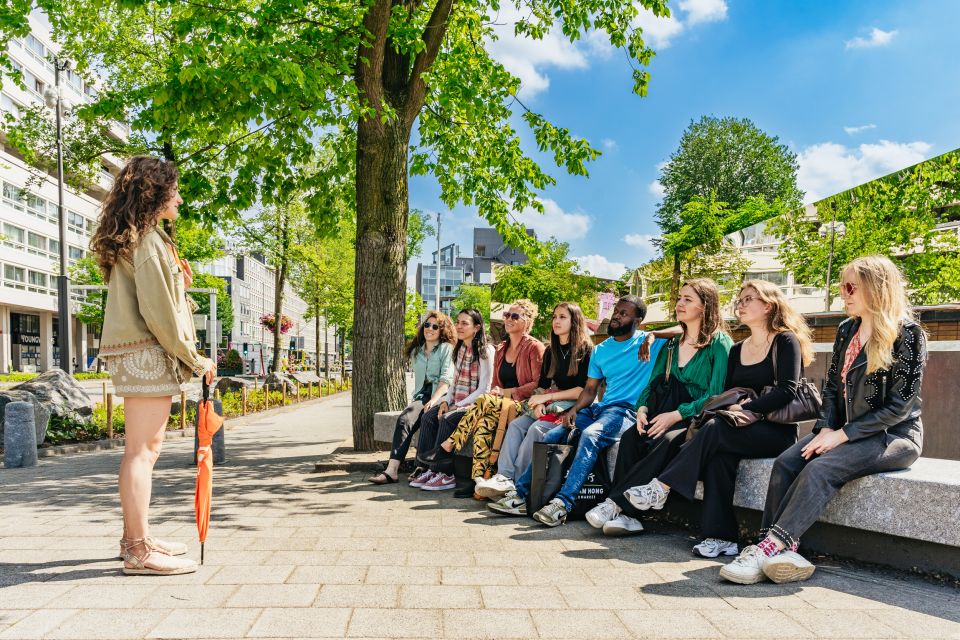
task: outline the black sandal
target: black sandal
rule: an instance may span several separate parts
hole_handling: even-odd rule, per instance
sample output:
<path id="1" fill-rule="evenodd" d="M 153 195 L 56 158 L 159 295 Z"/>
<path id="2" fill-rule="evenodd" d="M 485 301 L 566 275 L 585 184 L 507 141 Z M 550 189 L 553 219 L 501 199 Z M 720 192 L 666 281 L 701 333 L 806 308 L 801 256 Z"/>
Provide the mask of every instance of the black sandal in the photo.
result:
<path id="1" fill-rule="evenodd" d="M 382 471 L 368 478 L 368 482 L 377 485 L 385 485 L 399 482 L 397 478 L 393 478 L 386 473 L 386 471 Z M 381 475 L 385 479 L 379 480 Z"/>

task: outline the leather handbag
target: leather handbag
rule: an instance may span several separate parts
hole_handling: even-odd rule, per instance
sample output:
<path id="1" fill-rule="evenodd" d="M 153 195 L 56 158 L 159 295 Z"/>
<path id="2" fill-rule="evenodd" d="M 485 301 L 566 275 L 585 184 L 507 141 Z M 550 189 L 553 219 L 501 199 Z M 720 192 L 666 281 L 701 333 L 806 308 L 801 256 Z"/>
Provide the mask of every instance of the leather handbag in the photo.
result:
<path id="1" fill-rule="evenodd" d="M 802 376 L 797 385 L 797 396 L 784 406 L 766 414 L 766 420 L 776 423 L 790 424 L 818 418 L 822 405 L 822 399 L 819 391 L 815 385 Z M 772 361 L 774 373 L 774 384 L 764 388 L 762 393 L 766 393 L 776 386 L 779 379 L 777 363 L 777 349 L 775 344 L 772 353 Z"/>

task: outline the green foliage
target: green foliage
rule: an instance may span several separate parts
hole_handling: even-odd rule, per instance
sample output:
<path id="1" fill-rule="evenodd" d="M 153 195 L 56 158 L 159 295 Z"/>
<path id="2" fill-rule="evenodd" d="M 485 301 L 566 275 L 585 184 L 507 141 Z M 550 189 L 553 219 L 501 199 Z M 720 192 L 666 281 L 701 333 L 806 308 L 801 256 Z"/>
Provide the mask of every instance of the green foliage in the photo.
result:
<path id="1" fill-rule="evenodd" d="M 192 288 L 212 288 L 217 290 L 217 318 L 222 324 L 222 330 L 224 335 L 232 330 L 234 320 L 232 300 L 228 290 L 226 279 L 211 274 L 195 272 Z M 188 293 L 198 305 L 197 314 L 210 315 L 210 295 L 206 293 Z"/>
<path id="2" fill-rule="evenodd" d="M 80 304 L 76 314 L 77 318 L 82 322 L 98 332 L 102 327 L 106 296 L 106 291 L 90 291 L 85 294 L 84 299 Z M 88 254 L 68 267 L 68 274 L 73 284 L 82 285 L 105 285 L 103 275 L 94 257 Z"/>
<path id="3" fill-rule="evenodd" d="M 405 261 L 409 262 L 414 256 L 419 255 L 425 239 L 436 235 L 436 230 L 430 223 L 429 216 L 419 209 L 411 209 L 407 224 L 407 240 Z"/>
<path id="4" fill-rule="evenodd" d="M 454 322 L 456 322 L 456 314 L 461 310 L 470 308 L 474 308 L 480 311 L 487 326 L 489 326 L 490 318 L 491 287 L 483 285 L 461 284 L 459 287 L 456 298 L 451 302 L 452 313 Z"/>
<path id="5" fill-rule="evenodd" d="M 527 264 L 498 267 L 491 293 L 491 301 L 508 304 L 517 299 L 528 298 L 538 305 L 538 315 L 531 333 L 539 337 L 549 336 L 552 310 L 556 304 L 562 301 L 572 301 L 580 305 L 587 317 L 595 318 L 598 310 L 597 295 L 607 289 L 601 281 L 582 271 L 578 263 L 569 257 L 569 245 L 552 239 L 544 243 L 543 252 L 531 257 Z"/>
<path id="6" fill-rule="evenodd" d="M 80 380 L 110 379 L 111 374 L 107 372 L 91 372 L 77 372 L 72 374 L 75 379 Z"/>
<path id="7" fill-rule="evenodd" d="M 938 229 L 937 225 L 949 221 L 960 196 L 960 152 L 950 152 L 901 171 L 830 197 L 815 203 L 815 216 L 811 218 L 805 209 L 795 209 L 771 221 L 770 230 L 784 240 L 779 247 L 779 258 L 797 281 L 810 286 L 824 286 L 830 247 L 830 236 L 821 237 L 818 232 L 822 224 L 829 224 L 832 215 L 846 226 L 845 234 L 835 236 L 831 295 L 835 294 L 842 266 L 860 256 L 878 254 L 890 256 L 899 264 L 909 282 L 911 299 L 916 304 L 936 304 L 960 301 L 960 243 L 955 229 Z"/>
<path id="8" fill-rule="evenodd" d="M 728 243 L 722 243 L 718 247 L 700 246 L 681 252 L 679 257 L 683 279 L 696 278 L 710 278 L 717 282 L 721 292 L 721 306 L 725 307 L 735 296 L 751 263 L 737 248 Z M 672 304 L 670 296 L 674 264 L 674 257 L 668 256 L 649 262 L 638 269 L 639 274 L 646 284 L 646 289 L 643 294 L 644 301 L 648 303 L 665 300 L 666 304 Z"/>
<path id="9" fill-rule="evenodd" d="M 404 328 L 404 336 L 406 340 L 410 340 L 416 335 L 420 321 L 427 310 L 427 306 L 420 294 L 413 290 L 408 289 L 406 293 L 406 298 Z"/>
<path id="10" fill-rule="evenodd" d="M 22 382 L 35 379 L 40 374 L 34 373 L 8 373 L 6 374 L 0 374 L 0 382 Z"/>
<path id="11" fill-rule="evenodd" d="M 223 240 L 218 231 L 214 229 L 210 221 L 193 220 L 182 217 L 177 217 L 175 229 L 176 242 L 180 256 L 193 264 L 200 264 L 212 262 L 224 255 Z"/>
<path id="12" fill-rule="evenodd" d="M 243 366 L 243 362 L 239 352 L 235 349 L 229 349 L 225 355 L 223 367 L 229 370 L 242 370 Z"/>

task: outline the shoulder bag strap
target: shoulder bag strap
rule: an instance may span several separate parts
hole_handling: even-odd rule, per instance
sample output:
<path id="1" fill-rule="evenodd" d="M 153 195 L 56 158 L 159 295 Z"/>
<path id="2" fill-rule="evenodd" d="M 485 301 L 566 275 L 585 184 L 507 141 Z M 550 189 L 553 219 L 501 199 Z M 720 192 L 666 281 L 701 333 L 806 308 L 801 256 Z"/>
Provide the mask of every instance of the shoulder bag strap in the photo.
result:
<path id="1" fill-rule="evenodd" d="M 778 382 L 777 351 L 778 349 L 777 342 L 780 336 L 779 332 L 774 338 L 771 344 L 772 354 L 772 363 L 774 375 L 773 386 L 777 386 Z"/>
<path id="2" fill-rule="evenodd" d="M 667 346 L 668 350 L 667 362 L 666 366 L 665 379 L 668 382 L 671 376 L 672 368 L 673 352 L 674 344 L 676 339 L 672 338 Z"/>

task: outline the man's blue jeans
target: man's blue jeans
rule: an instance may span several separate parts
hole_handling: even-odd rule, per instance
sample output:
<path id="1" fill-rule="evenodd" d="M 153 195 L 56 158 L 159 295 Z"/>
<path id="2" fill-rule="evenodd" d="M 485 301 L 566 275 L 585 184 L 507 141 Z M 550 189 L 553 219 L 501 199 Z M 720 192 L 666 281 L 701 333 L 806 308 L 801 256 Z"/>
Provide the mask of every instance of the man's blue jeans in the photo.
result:
<path id="1" fill-rule="evenodd" d="M 600 451 L 618 441 L 622 433 L 636 423 L 636 411 L 632 405 L 617 404 L 606 406 L 594 404 L 579 411 L 576 418 L 575 428 L 581 431 L 579 442 L 574 458 L 564 483 L 556 497 L 562 500 L 568 510 L 573 507 L 577 495 L 593 468 Z M 565 443 L 572 431 L 562 426 L 558 426 L 545 434 L 543 442 L 550 444 Z M 529 494 L 532 475 L 532 465 L 529 465 L 516 482 L 517 497 L 524 498 Z"/>

